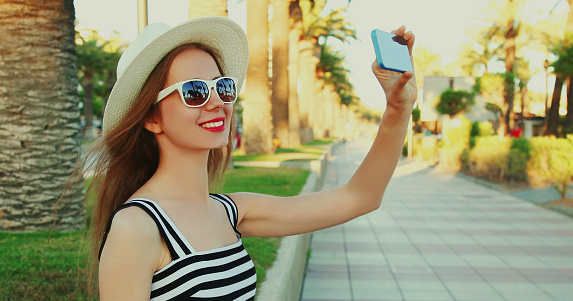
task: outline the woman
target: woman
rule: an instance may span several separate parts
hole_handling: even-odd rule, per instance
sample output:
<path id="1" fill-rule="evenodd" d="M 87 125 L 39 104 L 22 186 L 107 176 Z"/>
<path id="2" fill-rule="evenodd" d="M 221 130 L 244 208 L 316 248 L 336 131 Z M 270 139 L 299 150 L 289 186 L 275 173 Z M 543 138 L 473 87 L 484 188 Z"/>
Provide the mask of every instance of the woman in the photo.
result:
<path id="1" fill-rule="evenodd" d="M 386 94 L 387 105 L 377 137 L 363 164 L 347 184 L 335 189 L 291 197 L 277 197 L 251 193 L 209 194 L 209 185 L 224 169 L 232 146 L 233 120 L 233 104 L 245 78 L 248 56 L 246 36 L 239 26 L 226 18 L 207 17 L 191 20 L 173 28 L 160 24 L 152 24 L 143 31 L 124 53 L 118 65 L 118 79 L 110 96 L 104 116 L 103 139 L 93 152 L 98 158 L 91 190 L 97 192 L 92 222 L 93 242 L 101 248 L 95 252 L 99 259 L 99 286 L 101 300 L 149 300 L 169 300 L 193 300 L 199 298 L 222 300 L 254 300 L 256 276 L 253 265 L 240 240 L 241 236 L 285 236 L 318 230 L 339 224 L 378 208 L 383 194 L 399 159 L 409 118 L 418 93 L 413 72 L 399 73 L 383 71 L 374 62 L 371 68 Z M 402 27 L 393 32 L 406 38 L 411 53 L 415 36 Z"/>

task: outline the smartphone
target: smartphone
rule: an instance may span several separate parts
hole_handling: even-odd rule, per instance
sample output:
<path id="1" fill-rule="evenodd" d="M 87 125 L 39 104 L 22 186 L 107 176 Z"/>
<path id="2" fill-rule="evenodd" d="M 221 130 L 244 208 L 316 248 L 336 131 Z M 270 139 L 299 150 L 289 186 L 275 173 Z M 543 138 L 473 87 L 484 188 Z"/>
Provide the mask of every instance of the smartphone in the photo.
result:
<path id="1" fill-rule="evenodd" d="M 403 37 L 377 29 L 374 29 L 371 33 L 373 43 L 377 62 L 379 68 L 392 71 L 400 72 L 413 71 L 413 68 L 406 41 Z"/>

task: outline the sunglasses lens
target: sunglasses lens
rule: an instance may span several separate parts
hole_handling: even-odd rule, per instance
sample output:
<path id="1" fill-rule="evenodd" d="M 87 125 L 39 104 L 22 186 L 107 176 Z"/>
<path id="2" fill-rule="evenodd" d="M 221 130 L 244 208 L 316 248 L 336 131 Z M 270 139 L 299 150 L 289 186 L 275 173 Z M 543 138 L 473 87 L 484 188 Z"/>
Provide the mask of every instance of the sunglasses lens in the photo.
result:
<path id="1" fill-rule="evenodd" d="M 219 96 L 223 102 L 230 103 L 235 101 L 237 97 L 236 84 L 234 80 L 230 78 L 222 78 L 217 81 L 216 86 L 216 90 Z"/>
<path id="2" fill-rule="evenodd" d="M 203 82 L 199 81 L 190 81 L 183 84 L 182 89 L 183 96 L 186 103 L 191 106 L 199 106 L 203 104 L 207 101 L 209 94 L 209 90 L 207 84 Z"/>

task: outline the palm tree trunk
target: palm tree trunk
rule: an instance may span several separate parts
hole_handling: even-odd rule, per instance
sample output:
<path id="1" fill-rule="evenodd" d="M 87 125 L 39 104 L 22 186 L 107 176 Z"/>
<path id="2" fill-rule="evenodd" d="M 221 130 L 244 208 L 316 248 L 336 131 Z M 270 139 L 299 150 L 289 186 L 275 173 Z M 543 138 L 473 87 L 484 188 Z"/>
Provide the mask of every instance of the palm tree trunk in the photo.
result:
<path id="1" fill-rule="evenodd" d="M 273 15 L 271 27 L 272 41 L 272 101 L 272 118 L 273 122 L 274 136 L 280 140 L 283 147 L 290 147 L 289 132 L 289 76 L 287 67 L 289 56 L 289 38 L 288 34 L 289 30 L 289 4 L 290 0 L 272 0 L 271 2 L 273 9 Z"/>
<path id="2" fill-rule="evenodd" d="M 559 75 L 556 76 L 555 84 L 552 97 L 551 106 L 548 113 L 546 117 L 547 121 L 547 127 L 546 134 L 549 135 L 557 136 L 558 132 L 559 118 L 559 111 L 561 95 L 563 85 L 564 81 L 564 77 Z"/>
<path id="3" fill-rule="evenodd" d="M 515 89 L 515 85 L 513 71 L 514 73 L 515 55 L 515 39 L 518 33 L 517 29 L 514 23 L 514 15 L 507 21 L 507 26 L 505 46 L 506 58 L 505 56 L 506 77 L 504 95 L 504 102 L 507 109 L 504 113 L 505 131 L 506 134 L 510 132 L 510 131 L 513 126 L 513 109 Z M 509 0 L 510 4 L 514 0 Z"/>
<path id="4" fill-rule="evenodd" d="M 267 0 L 250 0 L 247 4 L 247 37 L 250 45 L 249 64 L 247 75 L 243 117 L 244 133 L 245 150 L 247 154 L 254 154 L 273 153 L 272 137 L 273 139 L 269 81 L 268 54 L 268 4 Z"/>
<path id="5" fill-rule="evenodd" d="M 299 72 L 301 84 L 301 92 L 299 104 L 299 108 L 302 132 L 301 141 L 304 143 L 314 140 L 314 135 L 312 131 L 312 127 L 314 122 L 311 110 L 314 106 L 315 98 L 315 92 L 316 66 L 318 62 L 318 58 L 314 54 L 315 43 L 310 40 L 303 40 L 299 42 L 300 47 L 299 64 Z"/>
<path id="6" fill-rule="evenodd" d="M 298 62 L 299 54 L 298 50 L 299 48 L 298 43 L 300 35 L 300 29 L 302 25 L 300 22 L 296 22 L 289 31 L 289 61 L 288 65 L 289 87 L 289 91 L 288 95 L 289 99 L 288 107 L 289 113 L 289 143 L 290 147 L 301 146 L 301 138 L 300 134 L 301 126 L 299 116 L 298 80 L 299 69 Z"/>
<path id="7" fill-rule="evenodd" d="M 324 137 L 324 104 L 325 100 L 324 93 L 324 80 L 317 78 L 315 81 L 315 95 L 314 99 L 313 106 L 309 115 L 312 115 L 312 120 L 314 121 L 312 125 L 315 140 L 316 138 L 320 139 Z"/>
<path id="8" fill-rule="evenodd" d="M 81 144 L 79 101 L 76 62 L 74 19 L 75 12 L 72 0 L 53 0 L 37 1 L 28 0 L 24 1 L 0 1 L 0 53 L 2 68 L 0 75 L 0 185 L 0 231 L 41 231 L 51 230 L 54 224 L 56 230 L 70 230 L 82 228 L 86 222 L 83 207 L 83 185 L 77 185 L 70 188 L 54 214 L 55 206 L 62 193 L 62 188 L 73 172 Z"/>
<path id="9" fill-rule="evenodd" d="M 573 134 L 573 92 L 572 81 L 572 77 L 568 77 L 567 96 L 567 111 L 564 128 L 563 131 L 564 133 Z"/>
<path id="10" fill-rule="evenodd" d="M 189 19 L 193 19 L 198 17 L 211 16 L 217 16 L 228 17 L 227 0 L 189 0 Z"/>

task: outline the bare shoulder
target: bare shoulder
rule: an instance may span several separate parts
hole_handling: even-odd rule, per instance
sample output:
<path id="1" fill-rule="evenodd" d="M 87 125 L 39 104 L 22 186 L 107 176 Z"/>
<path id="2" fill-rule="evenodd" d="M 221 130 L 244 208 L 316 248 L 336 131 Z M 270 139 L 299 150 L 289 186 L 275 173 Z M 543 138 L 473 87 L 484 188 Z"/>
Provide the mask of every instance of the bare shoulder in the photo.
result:
<path id="1" fill-rule="evenodd" d="M 144 211 L 138 207 L 132 206 L 118 211 L 112 221 L 111 227 L 101 253 L 99 265 L 99 287 L 101 300 L 142 300 L 149 297 L 153 273 L 157 270 L 162 258 L 162 243 L 159 231 L 153 219 Z"/>
<path id="2" fill-rule="evenodd" d="M 154 221 L 148 213 L 138 207 L 132 206 L 123 209 L 117 212 L 114 217 L 110 228 L 109 235 L 112 235 L 124 238 L 134 242 L 141 240 L 146 241 L 155 240 L 160 243 L 160 236 L 159 231 Z"/>
<path id="3" fill-rule="evenodd" d="M 102 252 L 102 261 L 107 253 L 108 255 L 129 252 L 133 254 L 135 252 L 140 253 L 145 256 L 157 256 L 161 250 L 162 246 L 161 237 L 158 229 L 153 219 L 143 210 L 137 207 L 133 206 L 118 211 L 113 218 L 111 226 L 104 246 Z M 146 250 L 146 252 L 141 252 L 141 250 Z"/>

